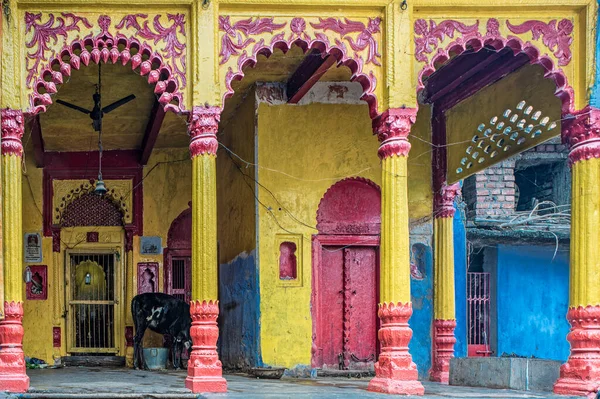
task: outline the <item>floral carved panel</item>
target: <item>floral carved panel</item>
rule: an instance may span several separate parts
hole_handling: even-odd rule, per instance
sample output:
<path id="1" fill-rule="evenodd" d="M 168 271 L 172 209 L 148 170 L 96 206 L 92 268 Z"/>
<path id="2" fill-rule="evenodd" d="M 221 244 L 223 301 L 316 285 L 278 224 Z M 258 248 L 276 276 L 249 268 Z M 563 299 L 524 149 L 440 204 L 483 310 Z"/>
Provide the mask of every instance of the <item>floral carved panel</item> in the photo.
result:
<path id="1" fill-rule="evenodd" d="M 43 112 L 46 106 L 52 103 L 51 95 L 57 92 L 57 86 L 64 83 L 73 71 L 93 63 L 119 63 L 130 66 L 132 70 L 146 77 L 149 83 L 153 85 L 160 102 L 166 108 L 179 112 L 185 109 L 184 94 L 187 90 L 186 69 L 187 60 L 186 45 L 186 15 L 182 13 L 148 14 L 128 14 L 106 15 L 95 13 L 76 14 L 63 12 L 48 13 L 42 12 L 24 12 L 25 63 L 26 67 L 25 85 L 31 113 Z"/>
<path id="2" fill-rule="evenodd" d="M 337 59 L 338 65 L 348 66 L 352 72 L 352 80 L 360 82 L 364 90 L 362 99 L 369 103 L 372 117 L 377 114 L 377 98 L 382 98 L 382 88 L 377 84 L 383 80 L 382 55 L 382 32 L 385 28 L 383 19 L 378 16 L 350 19 L 346 18 L 296 17 L 253 17 L 223 15 L 219 17 L 219 60 L 223 99 L 224 100 L 233 94 L 232 82 L 244 78 L 244 68 L 255 66 L 258 55 L 270 56 L 276 48 L 286 52 L 295 44 L 302 48 L 306 54 L 310 49 L 318 49 L 323 56 L 332 55 Z"/>
<path id="3" fill-rule="evenodd" d="M 53 206 L 52 225 L 59 225 L 63 217 L 63 213 L 71 203 L 77 199 L 94 191 L 94 183 L 87 180 L 53 180 Z M 128 224 L 132 223 L 132 180 L 104 180 L 108 190 L 106 197 L 119 209 L 123 216 L 123 223 Z"/>
<path id="4" fill-rule="evenodd" d="M 575 64 L 572 60 L 572 48 L 575 38 L 573 20 L 566 18 L 553 19 L 549 21 L 489 18 L 488 20 L 450 20 L 417 18 L 413 26 L 416 66 L 418 70 L 418 90 L 423 89 L 426 78 L 453 57 L 467 50 L 478 51 L 485 47 L 498 51 L 504 48 L 511 48 L 514 54 L 525 53 L 529 58 L 531 64 L 538 64 L 544 68 L 548 78 L 553 79 L 557 87 L 556 95 L 563 101 L 563 109 L 566 111 L 573 108 L 573 90 L 568 82 L 573 81 Z"/>

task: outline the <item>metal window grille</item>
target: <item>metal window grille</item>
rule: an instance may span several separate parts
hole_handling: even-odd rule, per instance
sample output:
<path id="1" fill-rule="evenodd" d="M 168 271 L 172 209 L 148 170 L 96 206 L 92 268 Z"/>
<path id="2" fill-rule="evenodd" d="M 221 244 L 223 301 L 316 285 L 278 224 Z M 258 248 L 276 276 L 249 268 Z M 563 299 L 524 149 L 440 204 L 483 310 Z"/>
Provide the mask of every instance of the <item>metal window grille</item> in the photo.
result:
<path id="1" fill-rule="evenodd" d="M 71 351 L 89 353 L 89 354 L 114 352 L 116 347 L 114 334 L 115 318 L 115 307 L 117 303 L 115 292 L 115 253 L 106 254 L 70 254 L 70 274 L 71 296 L 70 300 L 71 338 Z"/>
<path id="2" fill-rule="evenodd" d="M 467 275 L 467 295 L 468 317 L 468 355 L 473 356 L 486 357 L 491 354 L 489 342 L 490 322 L 490 273 L 470 272 Z"/>

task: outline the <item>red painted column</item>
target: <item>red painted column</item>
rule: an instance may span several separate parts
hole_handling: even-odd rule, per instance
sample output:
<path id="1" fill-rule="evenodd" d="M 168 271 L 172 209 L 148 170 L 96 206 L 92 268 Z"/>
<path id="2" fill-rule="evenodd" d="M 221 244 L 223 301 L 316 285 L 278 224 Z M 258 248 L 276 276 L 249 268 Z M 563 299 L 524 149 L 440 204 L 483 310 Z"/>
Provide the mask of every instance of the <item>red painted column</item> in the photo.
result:
<path id="1" fill-rule="evenodd" d="M 424 389 L 418 378 L 417 368 L 407 348 L 413 333 L 407 322 L 412 314 L 412 306 L 410 292 L 410 279 L 409 228 L 407 182 L 407 159 L 410 148 L 408 135 L 416 117 L 416 109 L 389 109 L 374 122 L 374 130 L 381 143 L 378 153 L 382 161 L 382 206 L 380 262 L 380 301 L 378 315 L 381 321 L 381 326 L 378 334 L 381 345 L 381 352 L 375 367 L 376 376 L 369 383 L 368 390 L 382 393 L 412 395 L 424 395 Z"/>
<path id="2" fill-rule="evenodd" d="M 571 117 L 563 119 L 562 128 L 562 140 L 570 147 L 569 160 L 571 164 L 572 180 L 571 206 L 572 210 L 571 224 L 569 306 L 567 316 L 571 329 L 567 336 L 572 351 L 566 363 L 561 366 L 559 378 L 553 387 L 556 394 L 594 398 L 600 389 L 600 278 L 600 170 L 600 109 L 587 107 Z"/>
<path id="3" fill-rule="evenodd" d="M 20 110 L 2 109 L 0 114 L 1 119 L 2 189 L 2 246 L 3 258 L 4 318 L 0 323 L 0 390 L 12 392 L 26 392 L 29 387 L 29 378 L 26 374 L 26 370 L 22 345 L 24 330 L 22 324 L 23 313 L 22 280 L 23 257 L 22 216 L 21 165 L 23 152 L 22 139 L 24 128 L 23 114 Z"/>
<path id="4" fill-rule="evenodd" d="M 192 164 L 192 297 L 190 305 L 192 324 L 190 332 L 193 343 L 192 350 L 188 364 L 188 375 L 184 385 L 193 392 L 227 392 L 227 382 L 222 376 L 222 367 L 216 348 L 219 332 L 217 322 L 219 311 L 218 301 L 217 252 L 216 165 L 216 156 L 218 145 L 216 137 L 221 110 L 219 107 L 194 107 L 189 119 L 190 149 Z"/>

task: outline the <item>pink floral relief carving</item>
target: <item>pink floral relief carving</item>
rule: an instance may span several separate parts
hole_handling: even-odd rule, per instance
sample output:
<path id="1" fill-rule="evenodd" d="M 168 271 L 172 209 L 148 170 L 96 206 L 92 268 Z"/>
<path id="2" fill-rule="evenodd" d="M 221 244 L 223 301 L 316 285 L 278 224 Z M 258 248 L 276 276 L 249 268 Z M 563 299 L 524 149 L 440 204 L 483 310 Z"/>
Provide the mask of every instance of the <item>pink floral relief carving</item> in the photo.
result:
<path id="1" fill-rule="evenodd" d="M 79 22 L 88 28 L 93 27 L 85 17 L 79 17 L 70 13 L 61 13 L 62 17 L 56 17 L 52 14 L 49 14 L 49 19 L 45 23 L 41 23 L 42 13 L 37 14 L 26 12 L 25 17 L 26 33 L 33 32 L 33 37 L 26 43 L 26 47 L 32 50 L 27 53 L 27 72 L 26 83 L 28 88 L 31 88 L 31 83 L 34 75 L 42 61 L 48 61 L 47 54 L 50 50 L 49 46 L 51 39 L 55 45 L 61 36 L 66 39 L 70 31 L 80 31 Z"/>
<path id="2" fill-rule="evenodd" d="M 221 59 L 220 64 L 226 63 L 232 55 L 239 55 L 241 51 L 256 41 L 249 36 L 267 32 L 271 33 L 284 27 L 285 23 L 279 24 L 275 24 L 272 18 L 250 18 L 238 21 L 232 25 L 229 16 L 219 16 L 219 30 L 226 32 L 222 39 L 220 55 Z"/>
<path id="3" fill-rule="evenodd" d="M 478 35 L 479 21 L 472 25 L 467 25 L 458 21 L 452 20 L 444 20 L 438 24 L 434 21 L 430 19 L 429 26 L 424 19 L 419 19 L 414 23 L 415 43 L 415 57 L 418 61 L 427 62 L 427 55 L 433 52 L 446 37 L 454 38 L 455 33 L 457 32 L 464 36 L 467 35 Z"/>
<path id="4" fill-rule="evenodd" d="M 534 41 L 542 38 L 543 44 L 553 51 L 554 58 L 547 54 L 543 54 L 534 43 L 528 42 L 516 36 L 503 37 L 500 31 L 500 22 L 495 18 L 491 18 L 487 20 L 485 35 L 479 32 L 479 20 L 471 26 L 455 20 L 434 21 L 430 19 L 429 24 L 423 19 L 416 20 L 414 25 L 415 41 L 415 58 L 425 64 L 418 75 L 418 81 L 417 92 L 423 90 L 427 78 L 454 56 L 459 55 L 468 49 L 478 51 L 485 47 L 498 51 L 504 48 L 510 48 L 515 56 L 519 54 L 527 54 L 530 64 L 538 64 L 544 69 L 546 78 L 553 80 L 556 86 L 555 96 L 562 101 L 562 112 L 567 113 L 573 111 L 574 103 L 573 89 L 568 83 L 565 73 L 554 65 L 567 65 L 571 58 L 570 46 L 573 27 L 572 21 L 564 19 L 556 25 L 556 20 L 547 23 L 539 21 L 528 21 L 520 25 L 514 26 L 507 21 L 507 28 L 517 35 L 532 31 Z M 439 45 L 448 38 L 455 39 L 443 47 Z"/>
<path id="5" fill-rule="evenodd" d="M 27 40 L 27 86 L 31 89 L 29 113 L 34 114 L 44 111 L 52 102 L 51 95 L 57 92 L 57 86 L 63 83 L 65 77 L 70 77 L 72 69 L 80 69 L 81 65 L 87 66 L 91 62 L 96 63 L 116 63 L 120 61 L 123 66 L 130 64 L 133 70 L 138 70 L 141 75 L 147 77 L 148 83 L 154 85 L 154 91 L 164 108 L 177 112 L 184 111 L 183 95 L 180 90 L 186 86 L 186 44 L 180 40 L 185 37 L 185 14 L 167 14 L 168 26 L 161 22 L 161 15 L 155 15 L 151 21 L 146 14 L 136 14 L 126 15 L 114 28 L 109 15 L 99 15 L 96 27 L 85 17 L 64 13 L 59 18 L 52 14 L 39 14 L 26 13 L 25 17 Z M 150 45 L 143 40 L 151 40 L 154 45 Z M 75 38 L 70 34 L 75 31 Z"/>
<path id="6" fill-rule="evenodd" d="M 372 35 L 381 31 L 380 26 L 381 22 L 381 18 L 370 18 L 367 27 L 361 22 L 345 19 L 344 22 L 338 19 L 331 18 L 323 19 L 319 18 L 320 24 L 310 24 L 316 29 L 321 29 L 324 31 L 331 30 L 339 34 L 349 42 L 350 46 L 355 52 L 359 52 L 368 48 L 368 55 L 366 61 L 367 64 L 372 63 L 377 66 L 381 66 L 379 59 L 381 55 L 378 50 L 378 43 Z M 355 42 L 351 37 L 347 36 L 350 33 L 355 33 L 360 32 Z M 356 54 L 357 59 L 360 56 Z"/>
<path id="7" fill-rule="evenodd" d="M 229 64 L 232 58 L 236 60 L 237 69 L 230 65 L 225 74 L 225 85 L 226 91 L 223 96 L 223 101 L 233 94 L 232 82 L 243 78 L 244 74 L 243 69 L 247 66 L 253 67 L 256 63 L 259 53 L 269 57 L 275 48 L 287 52 L 295 43 L 306 52 L 310 49 L 318 49 L 324 56 L 333 55 L 338 60 L 338 64 L 349 67 L 353 75 L 351 80 L 359 82 L 364 90 L 362 99 L 369 104 L 372 118 L 377 115 L 377 100 L 374 93 L 378 82 L 373 69 L 381 66 L 381 55 L 379 51 L 379 43 L 376 34 L 381 31 L 381 18 L 369 18 L 366 23 L 346 19 L 318 18 L 318 22 L 307 22 L 305 18 L 297 17 L 277 24 L 273 18 L 256 17 L 232 21 L 231 16 L 219 16 L 219 29 L 224 33 L 221 39 L 220 65 Z M 253 37 L 264 33 L 271 33 L 270 37 L 262 37 L 260 39 Z M 327 31 L 335 32 L 339 36 L 331 38 L 327 35 Z M 348 46 L 355 52 L 350 56 Z M 371 65 L 366 71 L 365 65 Z"/>
<path id="8" fill-rule="evenodd" d="M 543 43 L 549 50 L 553 51 L 554 56 L 558 59 L 558 65 L 565 66 L 571 61 L 572 55 L 570 48 L 573 38 L 571 35 L 574 27 L 573 22 L 567 19 L 562 19 L 557 25 L 557 20 L 552 20 L 547 23 L 542 21 L 534 20 L 530 20 L 518 25 L 512 25 L 507 19 L 506 23 L 508 28 L 512 33 L 521 34 L 531 31 L 533 40 L 539 40 L 541 37 Z"/>
<path id="9" fill-rule="evenodd" d="M 137 18 L 147 19 L 149 17 L 145 14 L 133 14 L 123 18 L 116 28 L 121 29 L 125 26 L 135 28 L 139 36 L 144 39 L 153 40 L 155 45 L 161 42 L 165 43 L 162 52 L 167 58 L 171 60 L 171 64 L 182 88 L 186 86 L 185 65 L 186 67 L 185 52 L 186 45 L 179 40 L 178 33 L 185 37 L 185 14 L 167 14 L 167 18 L 172 23 L 170 27 L 164 27 L 160 21 L 160 15 L 155 15 L 152 24 L 154 31 L 150 28 L 148 20 L 144 21 L 142 25 L 138 24 Z"/>

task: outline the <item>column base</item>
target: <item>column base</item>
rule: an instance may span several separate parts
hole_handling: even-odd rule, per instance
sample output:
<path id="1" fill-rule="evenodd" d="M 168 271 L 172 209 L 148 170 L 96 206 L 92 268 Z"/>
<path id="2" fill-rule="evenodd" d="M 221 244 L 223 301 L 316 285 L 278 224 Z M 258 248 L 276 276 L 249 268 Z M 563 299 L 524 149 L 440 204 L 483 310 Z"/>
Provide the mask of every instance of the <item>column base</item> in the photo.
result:
<path id="1" fill-rule="evenodd" d="M 15 374 L 9 373 L 10 374 L 0 373 L 0 391 L 7 391 L 13 393 L 25 393 L 29 388 L 30 384 L 30 380 L 28 376 L 24 375 Z"/>
<path id="2" fill-rule="evenodd" d="M 596 381 L 584 381 L 580 379 L 572 378 L 559 378 L 554 386 L 553 392 L 558 395 L 579 396 L 593 398 L 595 398 L 597 393 L 600 389 L 600 380 Z"/>
<path id="3" fill-rule="evenodd" d="M 223 392 L 227 392 L 227 382 L 222 376 L 222 365 L 218 358 L 216 350 L 216 345 L 219 333 L 217 323 L 217 319 L 219 311 L 218 305 L 218 301 L 191 301 L 190 306 L 190 310 L 192 321 L 192 325 L 190 331 L 193 343 L 192 350 L 188 363 L 188 375 L 185 381 L 185 387 L 189 389 L 194 393 Z"/>
<path id="4" fill-rule="evenodd" d="M 456 320 L 446 320 L 436 319 L 434 322 L 434 338 L 433 342 L 434 346 L 433 355 L 433 363 L 430 372 L 430 380 L 436 382 L 443 384 L 449 384 L 449 374 L 450 360 L 454 355 L 454 346 L 456 342 L 456 338 L 454 336 L 454 331 L 456 327 Z"/>
<path id="5" fill-rule="evenodd" d="M 23 306 L 21 302 L 4 302 L 5 315 L 5 319 L 0 322 L 0 391 L 6 391 L 16 393 L 22 393 L 27 391 L 29 387 L 29 378 L 26 374 L 26 369 L 22 344 L 24 331 L 22 326 Z"/>
<path id="6" fill-rule="evenodd" d="M 220 377 L 206 377 L 206 376 L 194 378 L 188 376 L 185 381 L 185 387 L 190 390 L 194 393 L 207 393 L 205 392 L 220 393 L 227 392 L 227 382 L 224 378 Z"/>
<path id="7" fill-rule="evenodd" d="M 424 395 L 424 387 L 418 380 L 418 374 L 416 366 L 408 350 L 408 345 L 413 331 L 409 328 L 408 321 L 412 313 L 412 304 L 390 304 L 384 303 L 379 305 L 378 315 L 381 320 L 381 327 L 378 334 L 382 349 L 379 359 L 375 366 L 376 377 L 370 381 L 368 387 L 369 391 L 392 394 L 411 395 Z"/>
<path id="8" fill-rule="evenodd" d="M 381 378 L 375 377 L 370 382 L 368 386 L 369 391 L 389 394 L 404 395 L 416 395 L 420 396 L 424 395 L 424 386 L 418 381 L 401 381 L 388 378 Z"/>
<path id="9" fill-rule="evenodd" d="M 553 390 L 556 394 L 594 398 L 600 389 L 600 336 L 598 332 L 600 328 L 600 306 L 589 306 L 580 308 L 570 308 L 567 313 L 567 319 L 571 325 L 571 331 L 566 335 L 571 347 L 571 353 L 566 363 L 561 366 L 559 379 L 555 383 Z"/>

